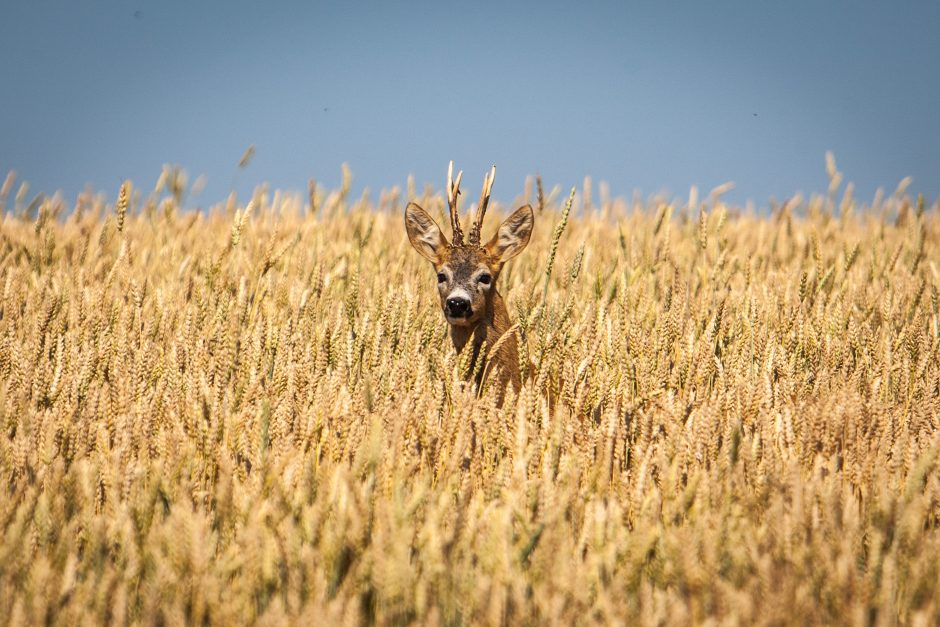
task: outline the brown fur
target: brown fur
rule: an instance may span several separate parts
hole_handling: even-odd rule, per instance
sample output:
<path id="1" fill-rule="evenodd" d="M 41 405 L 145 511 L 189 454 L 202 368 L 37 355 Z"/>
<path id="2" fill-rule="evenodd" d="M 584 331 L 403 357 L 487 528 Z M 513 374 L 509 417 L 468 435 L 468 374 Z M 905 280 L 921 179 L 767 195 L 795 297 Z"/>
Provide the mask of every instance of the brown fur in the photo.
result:
<path id="1" fill-rule="evenodd" d="M 498 387 L 497 395 L 501 400 L 507 383 L 511 383 L 517 392 L 521 385 L 517 339 L 514 333 L 502 338 L 512 325 L 505 303 L 496 286 L 504 264 L 523 250 L 528 243 L 534 222 L 534 214 L 528 205 L 521 207 L 503 222 L 491 240 L 484 245 L 468 244 L 451 246 L 432 218 L 416 204 L 410 203 L 405 212 L 405 222 L 410 241 L 416 249 L 431 262 L 439 276 L 438 286 L 442 309 L 451 328 L 450 335 L 456 350 L 460 353 L 469 345 L 474 352 L 472 362 L 479 370 L 478 386 L 482 388 L 484 374 L 488 376 L 495 374 L 495 382 Z M 447 300 L 457 294 L 469 300 L 471 312 L 466 317 L 454 318 L 448 314 Z M 485 341 L 488 353 L 479 355 Z M 489 283 L 482 283 L 480 278 L 489 276 Z M 497 351 L 490 350 L 498 343 Z"/>
<path id="2" fill-rule="evenodd" d="M 479 353 L 484 342 L 491 347 L 507 332 L 511 325 L 509 315 L 502 297 L 494 288 L 492 296 L 489 300 L 487 314 L 473 327 L 463 327 L 451 326 L 450 335 L 455 348 L 460 353 L 472 339 L 473 365 L 479 357 Z M 502 341 L 495 352 L 490 351 L 482 356 L 483 362 L 476 382 L 481 389 L 484 373 L 497 373 L 498 397 L 507 383 L 511 383 L 515 391 L 519 390 L 521 383 L 519 368 L 518 345 L 514 332 Z"/>

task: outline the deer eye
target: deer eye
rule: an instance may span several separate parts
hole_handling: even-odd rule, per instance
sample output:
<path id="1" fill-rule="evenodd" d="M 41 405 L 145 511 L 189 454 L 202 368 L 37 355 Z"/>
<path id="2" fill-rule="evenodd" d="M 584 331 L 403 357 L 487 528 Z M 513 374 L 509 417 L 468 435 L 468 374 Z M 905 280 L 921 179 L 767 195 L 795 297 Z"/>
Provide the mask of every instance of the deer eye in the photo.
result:
<path id="1" fill-rule="evenodd" d="M 490 284 L 492 279 L 491 275 L 487 274 L 483 274 L 479 276 L 478 280 L 481 284 L 488 285 Z"/>
<path id="2" fill-rule="evenodd" d="M 439 283 L 442 283 L 446 281 L 446 275 L 442 272 L 438 272 L 437 275 L 437 279 Z"/>

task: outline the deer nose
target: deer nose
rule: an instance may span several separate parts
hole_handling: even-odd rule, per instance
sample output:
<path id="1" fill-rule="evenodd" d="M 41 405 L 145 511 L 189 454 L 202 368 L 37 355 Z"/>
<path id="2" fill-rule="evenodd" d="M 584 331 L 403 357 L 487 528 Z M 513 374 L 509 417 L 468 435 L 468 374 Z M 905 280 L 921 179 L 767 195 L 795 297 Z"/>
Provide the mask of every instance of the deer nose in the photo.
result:
<path id="1" fill-rule="evenodd" d="M 468 299 L 457 297 L 447 298 L 446 305 L 446 313 L 452 317 L 466 317 L 470 312 L 470 302 Z"/>

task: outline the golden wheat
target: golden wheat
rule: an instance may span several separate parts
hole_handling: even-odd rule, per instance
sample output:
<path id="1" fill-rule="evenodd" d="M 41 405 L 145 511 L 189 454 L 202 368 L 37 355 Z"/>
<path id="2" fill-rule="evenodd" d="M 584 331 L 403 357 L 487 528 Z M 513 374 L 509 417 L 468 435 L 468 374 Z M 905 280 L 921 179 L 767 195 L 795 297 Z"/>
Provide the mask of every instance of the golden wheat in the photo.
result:
<path id="1" fill-rule="evenodd" d="M 68 215 L 58 196 L 27 205 L 19 193 L 0 230 L 0 530 L 0 623 L 237 624 L 248 622 L 487 624 L 539 623 L 936 624 L 940 617 L 940 350 L 938 208 L 911 201 L 905 189 L 864 208 L 847 191 L 838 211 L 835 181 L 827 196 L 791 200 L 763 216 L 725 206 L 717 188 L 703 204 L 694 189 L 686 206 L 657 197 L 644 204 L 609 200 L 562 210 L 538 183 L 539 211 L 532 246 L 502 277 L 530 382 L 498 408 L 491 389 L 479 397 L 463 381 L 467 356 L 453 354 L 426 265 L 409 250 L 400 215 L 415 186 L 349 202 L 349 171 L 341 190 L 326 194 L 311 181 L 307 200 L 261 187 L 244 207 L 235 198 L 205 213 L 180 211 L 187 177 L 167 168 L 156 191 L 143 199 L 124 184 L 116 210 L 86 193 Z M 440 211 L 445 201 L 425 190 L 424 206 Z"/>

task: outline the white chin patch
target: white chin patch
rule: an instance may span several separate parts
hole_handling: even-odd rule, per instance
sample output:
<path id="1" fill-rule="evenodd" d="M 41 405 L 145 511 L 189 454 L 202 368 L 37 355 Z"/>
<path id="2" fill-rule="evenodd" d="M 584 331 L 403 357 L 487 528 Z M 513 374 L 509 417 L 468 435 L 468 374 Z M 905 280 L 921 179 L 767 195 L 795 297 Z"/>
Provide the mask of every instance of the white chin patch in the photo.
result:
<path id="1" fill-rule="evenodd" d="M 456 318 L 445 314 L 445 318 L 448 323 L 453 326 L 470 326 L 470 320 L 464 317 Z"/>

